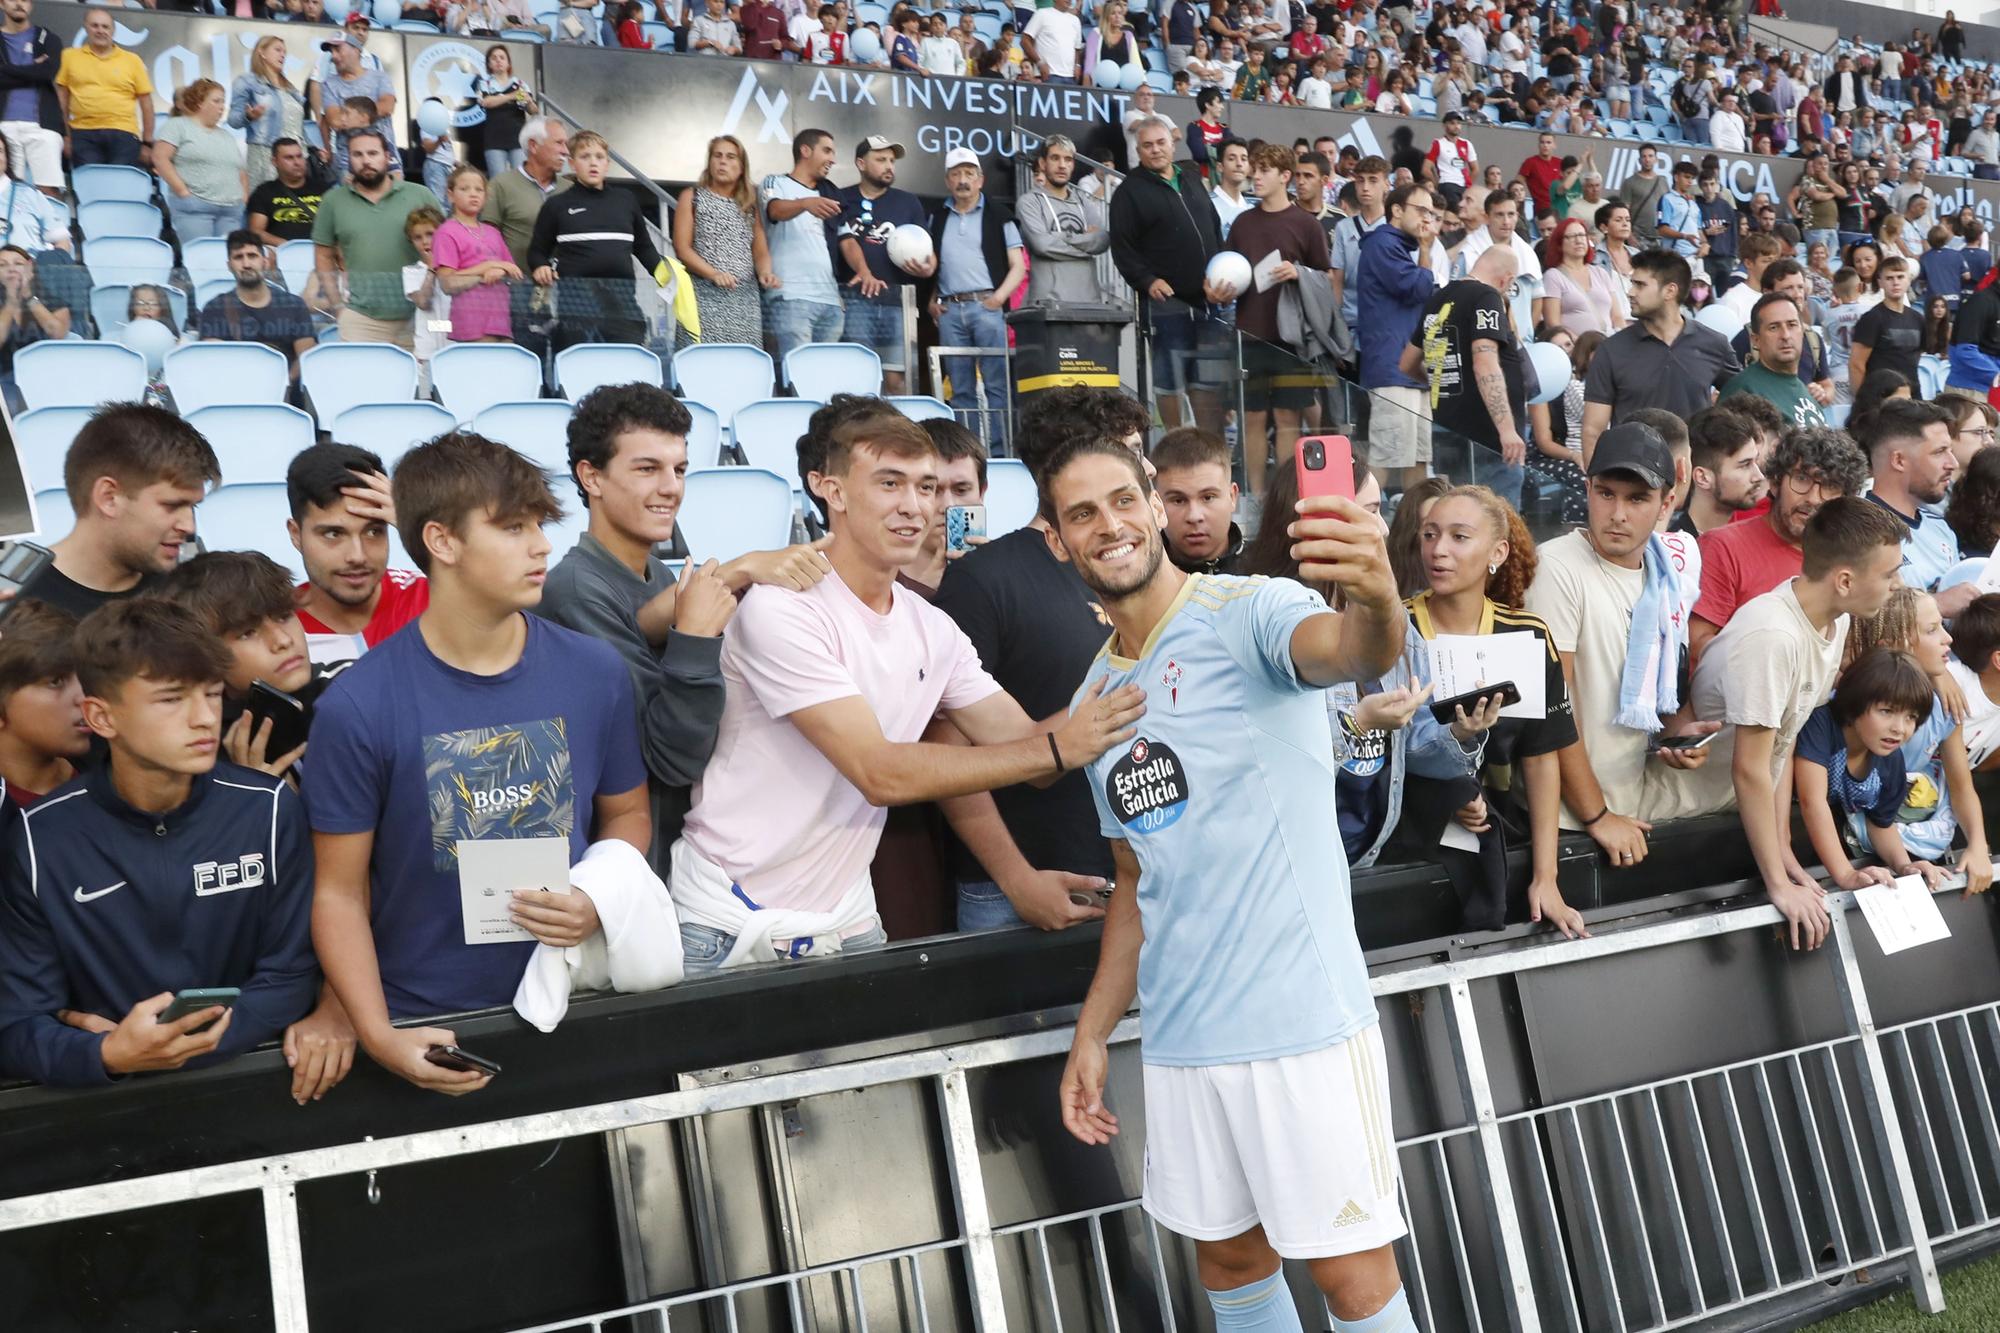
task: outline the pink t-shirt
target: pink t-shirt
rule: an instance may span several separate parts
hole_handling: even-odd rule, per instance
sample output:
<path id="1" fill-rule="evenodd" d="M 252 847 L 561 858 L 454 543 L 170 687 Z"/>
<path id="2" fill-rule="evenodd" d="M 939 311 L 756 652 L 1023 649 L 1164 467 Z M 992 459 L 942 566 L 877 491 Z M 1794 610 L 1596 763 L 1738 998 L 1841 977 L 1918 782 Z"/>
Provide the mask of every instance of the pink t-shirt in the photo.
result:
<path id="1" fill-rule="evenodd" d="M 1743 604 L 1802 573 L 1802 550 L 1780 540 L 1767 519 L 1727 524 L 1704 533 L 1698 542 L 1701 555 L 1700 596 L 1692 613 L 1718 627 L 1723 626 Z"/>
<path id="2" fill-rule="evenodd" d="M 450 314 L 451 327 L 450 339 L 455 342 L 475 341 L 488 336 L 512 338 L 509 287 L 505 282 L 470 288 L 451 297 Z M 470 228 L 454 217 L 438 228 L 433 241 L 435 266 L 463 271 L 489 261 L 512 262 L 502 233 L 489 223 Z"/>
<path id="3" fill-rule="evenodd" d="M 895 587 L 890 613 L 880 616 L 856 597 L 835 573 L 803 593 L 757 585 L 748 591 L 725 633 L 721 659 L 726 699 L 713 758 L 698 785 L 682 832 L 694 851 L 726 872 L 759 907 L 822 912 L 832 911 L 873 860 L 885 818 L 787 718 L 792 712 L 857 695 L 871 708 L 887 741 L 917 742 L 940 710 L 965 708 L 999 691 L 970 642 L 950 617 L 906 589 Z"/>

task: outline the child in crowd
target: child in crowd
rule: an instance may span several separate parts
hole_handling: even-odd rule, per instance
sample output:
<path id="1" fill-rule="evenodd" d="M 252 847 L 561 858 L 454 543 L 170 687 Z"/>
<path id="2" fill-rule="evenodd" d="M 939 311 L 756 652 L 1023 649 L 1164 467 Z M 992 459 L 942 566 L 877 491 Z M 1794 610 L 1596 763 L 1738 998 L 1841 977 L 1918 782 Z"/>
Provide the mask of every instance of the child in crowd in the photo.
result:
<path id="1" fill-rule="evenodd" d="M 452 326 L 449 316 L 451 300 L 438 278 L 435 266 L 434 239 L 444 220 L 438 209 L 425 206 L 412 210 L 404 222 L 405 233 L 419 258 L 402 269 L 403 291 L 416 308 L 413 327 L 414 353 L 419 362 L 419 394 L 428 394 L 430 387 L 430 359 L 447 344 Z"/>
<path id="2" fill-rule="evenodd" d="M 1314 57 L 1311 62 L 1309 75 L 1299 83 L 1294 97 L 1299 105 L 1317 109 L 1332 109 L 1332 87 L 1327 77 L 1329 66 L 1328 59 L 1324 55 Z"/>
<path id="3" fill-rule="evenodd" d="M 817 13 L 821 28 L 810 35 L 807 48 L 807 57 L 810 63 L 822 65 L 840 65 L 846 63 L 846 33 L 838 29 L 838 15 L 834 6 L 829 4 L 820 6 Z"/>
<path id="4" fill-rule="evenodd" d="M 1951 675 L 1963 692 L 1966 701 L 1961 734 L 1970 765 L 1976 770 L 1984 768 L 2000 745 L 2000 594 L 1987 594 L 1972 601 L 1953 621 Z"/>
<path id="5" fill-rule="evenodd" d="M 1967 873 L 1969 891 L 1982 892 L 1991 883 L 1992 871 L 1982 809 L 1959 724 L 1968 709 L 1964 692 L 1950 672 L 1952 635 L 1946 628 L 1933 596 L 1922 591 L 1899 586 L 1879 614 L 1852 622 L 1847 643 L 1850 663 L 1876 648 L 1909 654 L 1931 680 L 1934 695 L 1931 715 L 1901 747 L 1909 788 L 1898 816 L 1903 845 L 1911 855 L 1942 864 L 1960 833 L 1965 844 L 1956 864 Z M 1851 817 L 1849 835 L 1857 842 L 1867 837 L 1864 815 Z"/>
<path id="6" fill-rule="evenodd" d="M 486 176 L 478 168 L 464 164 L 451 173 L 446 192 L 453 216 L 437 228 L 432 246 L 438 285 L 450 296 L 450 342 L 510 342 L 512 331 L 508 282 L 521 280 L 521 270 L 514 264 L 502 233 L 494 225 L 480 221 L 487 196 Z"/>
<path id="7" fill-rule="evenodd" d="M 1931 680 L 1910 654 L 1875 647 L 1853 662 L 1840 677 L 1831 702 L 1815 708 L 1798 736 L 1792 763 L 1795 792 L 1814 850 L 1838 888 L 1853 890 L 1918 872 L 1931 887 L 1946 874 L 1930 861 L 1912 858 L 1902 839 L 1898 826 L 1910 794 L 1901 747 L 1931 718 L 1935 705 Z M 1868 841 L 1882 865 L 1857 868 L 1850 859 L 1839 823 L 1854 815 L 1864 815 Z"/>
<path id="8" fill-rule="evenodd" d="M 1849 374 L 1849 360 L 1855 324 L 1867 308 L 1861 303 L 1862 281 L 1856 269 L 1849 265 L 1838 271 L 1832 280 L 1833 298 L 1818 323 L 1825 339 L 1828 374 L 1836 381 L 1836 403 L 1852 404 L 1853 391 Z"/>
<path id="9" fill-rule="evenodd" d="M 70 779 L 90 751 L 92 734 L 85 722 L 73 644 L 77 622 L 68 613 L 38 601 L 19 602 L 8 617 L 4 636 L 0 636 L 0 779 L 4 779 L 6 797 L 14 804 L 27 808 Z"/>
<path id="10" fill-rule="evenodd" d="M 440 199 L 444 199 L 458 164 L 456 146 L 448 126 L 443 134 L 434 137 L 419 129 L 418 133 L 425 156 L 423 168 L 423 184 Z"/>

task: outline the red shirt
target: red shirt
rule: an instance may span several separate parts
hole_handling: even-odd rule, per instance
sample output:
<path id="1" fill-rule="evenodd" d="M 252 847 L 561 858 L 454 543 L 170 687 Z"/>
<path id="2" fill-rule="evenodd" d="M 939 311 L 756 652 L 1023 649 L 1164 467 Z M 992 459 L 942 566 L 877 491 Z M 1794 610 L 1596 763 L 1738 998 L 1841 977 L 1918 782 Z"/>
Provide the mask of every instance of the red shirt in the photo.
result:
<path id="1" fill-rule="evenodd" d="M 1768 521 L 1731 523 L 1704 533 L 1699 542 L 1702 557 L 1701 590 L 1692 613 L 1720 628 L 1747 601 L 1802 573 L 1802 551 L 1780 539 Z"/>
<path id="2" fill-rule="evenodd" d="M 391 568 L 385 572 L 375 612 L 358 636 L 333 630 L 308 612 L 301 610 L 299 616 L 308 638 L 309 657 L 317 665 L 354 660 L 420 616 L 428 604 L 428 584 L 424 576 L 411 570 Z M 311 585 L 301 584 L 298 590 L 303 594 Z"/>
<path id="3" fill-rule="evenodd" d="M 1561 157 L 1543 157 L 1537 154 L 1528 158 L 1522 165 L 1517 173 L 1527 185 L 1538 214 L 1547 212 L 1551 207 L 1550 191 L 1553 184 L 1562 174 Z"/>
<path id="4" fill-rule="evenodd" d="M 763 0 L 746 0 L 739 9 L 738 25 L 742 35 L 743 53 L 746 58 L 761 59 L 778 59 L 782 55 L 787 37 L 787 25 L 784 13 L 775 5 Z"/>

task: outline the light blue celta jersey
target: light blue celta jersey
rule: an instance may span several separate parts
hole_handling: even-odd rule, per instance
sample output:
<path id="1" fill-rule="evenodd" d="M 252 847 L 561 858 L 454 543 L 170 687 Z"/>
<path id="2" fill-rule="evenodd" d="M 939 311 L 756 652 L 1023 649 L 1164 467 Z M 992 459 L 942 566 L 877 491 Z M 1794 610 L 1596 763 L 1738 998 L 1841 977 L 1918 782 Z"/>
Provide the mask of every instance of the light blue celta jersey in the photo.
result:
<path id="1" fill-rule="evenodd" d="M 1104 836 L 1128 841 L 1141 867 L 1138 896 L 1144 932 L 1139 971 L 1143 1061 L 1160 1065 L 1210 1065 L 1265 1059 L 1318 1050 L 1345 1040 L 1377 1020 L 1352 919 L 1348 870 L 1335 815 L 1336 766 L 1323 692 L 1297 678 L 1289 646 L 1295 628 L 1328 607 L 1317 594 L 1290 580 L 1194 575 L 1135 661 L 1116 656 L 1108 643 L 1085 678 L 1083 689 L 1104 677 L 1109 689 L 1136 682 L 1148 696 L 1136 738 L 1094 760 L 1088 771 Z"/>

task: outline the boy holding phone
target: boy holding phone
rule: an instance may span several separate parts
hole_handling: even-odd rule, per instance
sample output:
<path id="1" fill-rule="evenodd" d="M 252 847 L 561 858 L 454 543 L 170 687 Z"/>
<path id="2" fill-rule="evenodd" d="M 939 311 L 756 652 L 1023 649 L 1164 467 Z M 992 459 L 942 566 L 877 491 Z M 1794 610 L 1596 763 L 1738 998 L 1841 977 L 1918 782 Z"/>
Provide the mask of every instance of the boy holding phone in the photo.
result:
<path id="1" fill-rule="evenodd" d="M 85 619 L 75 637 L 85 719 L 106 753 L 22 816 L 0 892 L 0 1074 L 62 1086 L 102 1085 L 119 1076 L 229 1058 L 284 1033 L 296 1100 L 322 1094 L 345 1074 L 352 1049 L 337 1036 L 345 1021 L 313 1006 L 320 992 L 309 927 L 314 872 L 303 809 L 289 787 L 273 777 L 218 762 L 222 684 L 230 662 L 220 643 L 188 611 L 153 597 L 111 603 Z M 179 990 L 237 987 L 235 1007 L 207 1006 L 170 1022 L 160 1021 Z"/>
<path id="2" fill-rule="evenodd" d="M 157 594 L 186 608 L 215 636 L 229 657 L 223 681 L 225 725 L 220 742 L 230 762 L 277 776 L 287 776 L 303 755 L 313 701 L 346 663 L 326 670 L 311 662 L 289 575 L 271 559 L 254 551 L 207 552 L 179 567 L 164 582 Z"/>

